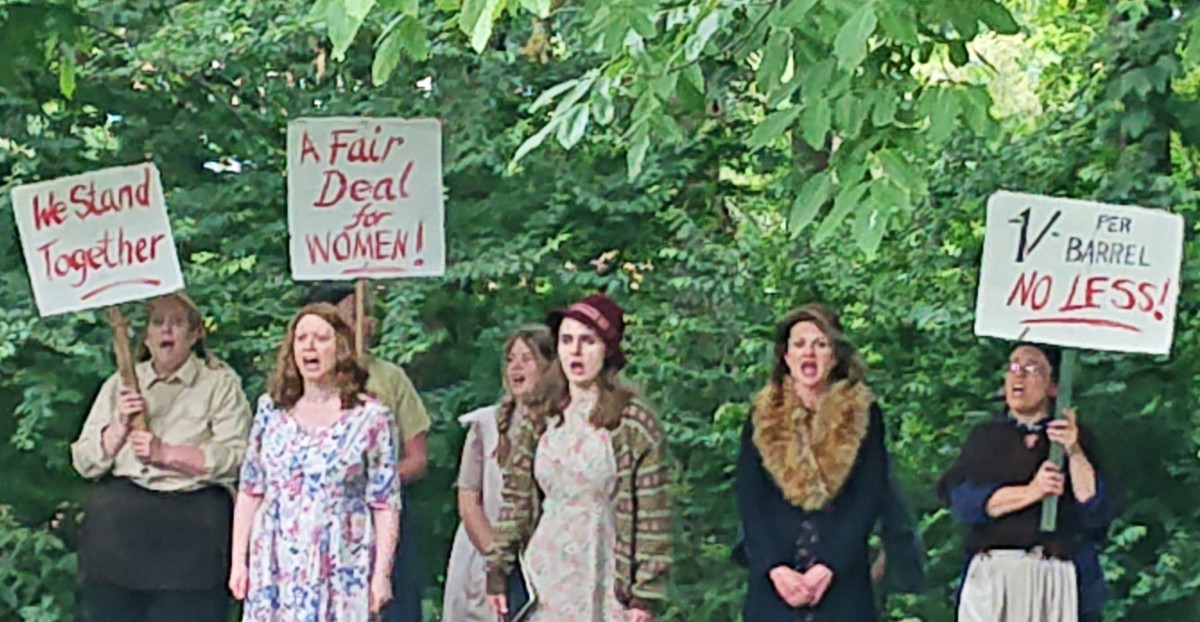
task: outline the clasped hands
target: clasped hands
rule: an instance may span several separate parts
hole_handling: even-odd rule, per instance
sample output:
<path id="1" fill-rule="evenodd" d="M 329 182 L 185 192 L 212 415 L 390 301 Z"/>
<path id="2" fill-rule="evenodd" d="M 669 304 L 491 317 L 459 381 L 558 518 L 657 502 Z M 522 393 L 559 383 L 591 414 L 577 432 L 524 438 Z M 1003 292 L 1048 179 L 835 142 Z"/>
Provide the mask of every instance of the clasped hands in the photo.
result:
<path id="1" fill-rule="evenodd" d="M 118 416 L 115 422 L 120 426 L 119 431 L 127 434 L 126 438 L 134 455 L 141 463 L 153 465 L 162 465 L 166 460 L 165 446 L 155 434 L 147 430 L 140 430 L 130 431 L 129 427 L 134 416 L 147 410 L 143 397 L 135 390 L 125 387 L 121 387 L 118 394 Z"/>
<path id="2" fill-rule="evenodd" d="M 829 587 L 833 578 L 833 573 L 825 564 L 816 564 L 803 573 L 785 566 L 778 566 L 769 571 L 769 577 L 776 591 L 787 604 L 795 608 L 818 605 Z"/>

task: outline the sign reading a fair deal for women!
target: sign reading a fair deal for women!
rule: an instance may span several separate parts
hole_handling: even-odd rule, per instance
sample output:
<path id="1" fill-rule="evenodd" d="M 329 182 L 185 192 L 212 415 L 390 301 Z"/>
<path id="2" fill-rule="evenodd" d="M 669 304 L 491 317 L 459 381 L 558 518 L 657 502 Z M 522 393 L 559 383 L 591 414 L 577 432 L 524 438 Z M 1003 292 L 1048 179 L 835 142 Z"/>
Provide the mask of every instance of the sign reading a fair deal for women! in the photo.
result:
<path id="1" fill-rule="evenodd" d="M 354 279 L 439 276 L 444 273 L 444 214 L 441 151 L 441 124 L 437 119 L 343 118 L 301 118 L 288 124 L 287 150 L 290 253 L 293 276 L 296 280 Z"/>
<path id="2" fill-rule="evenodd" d="M 11 196 L 24 255 L 39 313 L 46 316 L 101 307 L 148 298 L 180 290 L 184 284 L 166 210 L 158 169 L 151 163 L 105 169 L 85 174 L 16 187 Z"/>
<path id="3" fill-rule="evenodd" d="M 1158 354 L 1169 354 L 1179 291 L 1184 229 L 1183 218 L 1164 211 L 1000 191 L 989 199 L 975 326 L 975 334 L 1015 340 L 1019 339 L 1074 348 Z"/>

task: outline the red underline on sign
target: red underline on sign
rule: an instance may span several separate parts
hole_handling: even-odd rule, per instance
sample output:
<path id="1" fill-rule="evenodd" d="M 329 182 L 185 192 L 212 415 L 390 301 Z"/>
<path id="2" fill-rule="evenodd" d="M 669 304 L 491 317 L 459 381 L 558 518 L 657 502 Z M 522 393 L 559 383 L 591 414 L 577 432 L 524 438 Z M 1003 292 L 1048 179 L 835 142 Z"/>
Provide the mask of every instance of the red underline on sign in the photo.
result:
<path id="1" fill-rule="evenodd" d="M 1067 317 L 1053 317 L 1049 318 L 1039 318 L 1023 320 L 1021 324 L 1052 324 L 1085 325 L 1119 329 L 1137 333 L 1143 332 L 1142 329 L 1132 325 L 1112 320 L 1087 318 Z"/>
<path id="2" fill-rule="evenodd" d="M 348 275 L 365 274 L 401 274 L 407 272 L 406 268 L 398 267 L 361 267 L 357 268 L 351 268 L 343 270 L 342 274 Z"/>
<path id="3" fill-rule="evenodd" d="M 84 294 L 80 299 L 87 300 L 96 296 L 106 291 L 119 287 L 127 285 L 147 285 L 156 287 L 161 285 L 161 281 L 153 279 L 142 278 L 140 279 L 129 279 L 108 284 Z"/>

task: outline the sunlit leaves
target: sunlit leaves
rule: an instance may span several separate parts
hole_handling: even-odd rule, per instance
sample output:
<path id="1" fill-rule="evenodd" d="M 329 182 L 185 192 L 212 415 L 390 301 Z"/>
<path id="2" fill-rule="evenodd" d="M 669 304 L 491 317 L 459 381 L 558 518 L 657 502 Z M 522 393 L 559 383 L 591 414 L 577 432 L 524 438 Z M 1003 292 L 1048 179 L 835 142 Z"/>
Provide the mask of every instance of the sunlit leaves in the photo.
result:
<path id="1" fill-rule="evenodd" d="M 857 68 L 866 57 L 869 39 L 878 24 L 873 2 L 863 2 L 840 29 L 834 42 L 834 51 L 841 68 L 845 70 L 851 70 Z"/>

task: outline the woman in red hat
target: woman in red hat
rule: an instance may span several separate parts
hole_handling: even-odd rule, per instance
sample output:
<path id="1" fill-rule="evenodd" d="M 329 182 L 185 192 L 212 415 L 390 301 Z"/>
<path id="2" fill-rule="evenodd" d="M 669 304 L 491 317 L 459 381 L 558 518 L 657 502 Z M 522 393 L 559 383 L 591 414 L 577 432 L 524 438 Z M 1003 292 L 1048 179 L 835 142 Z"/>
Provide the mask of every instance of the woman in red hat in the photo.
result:
<path id="1" fill-rule="evenodd" d="M 626 361 L 621 345 L 625 326 L 621 307 L 603 295 L 592 295 L 549 315 L 547 322 L 555 338 L 559 363 L 546 372 L 530 403 L 530 415 L 517 432 L 503 486 L 503 506 L 496 528 L 496 541 L 488 557 L 488 594 L 495 610 L 509 616 L 505 590 L 509 571 L 522 550 L 527 581 L 532 585 L 534 605 L 529 619 L 538 622 L 647 622 L 664 599 L 670 558 L 669 473 L 664 463 L 665 435 L 656 415 L 639 400 L 636 392 L 617 378 Z"/>

